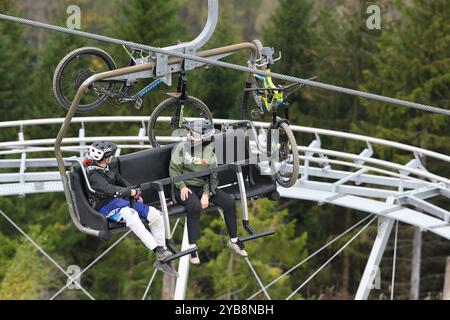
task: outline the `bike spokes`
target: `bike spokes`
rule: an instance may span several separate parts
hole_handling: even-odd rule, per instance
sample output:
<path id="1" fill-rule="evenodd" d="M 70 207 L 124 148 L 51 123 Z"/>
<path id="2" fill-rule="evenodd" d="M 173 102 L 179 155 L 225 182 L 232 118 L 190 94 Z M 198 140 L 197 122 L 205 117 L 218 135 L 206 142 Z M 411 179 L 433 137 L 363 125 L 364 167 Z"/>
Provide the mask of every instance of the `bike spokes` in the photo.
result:
<path id="1" fill-rule="evenodd" d="M 273 130 L 270 143 L 271 145 L 271 168 L 275 178 L 280 185 L 284 187 L 290 187 L 297 181 L 299 172 L 299 161 L 297 145 L 291 130 L 287 124 L 282 123 L 278 130 Z"/>
<path id="2" fill-rule="evenodd" d="M 182 105 L 177 98 L 171 97 L 156 107 L 151 116 L 148 127 L 148 132 L 150 143 L 154 146 L 158 146 L 157 137 L 174 135 L 175 136 L 186 136 L 186 132 L 182 127 L 183 123 L 194 118 L 208 119 L 212 121 L 212 117 L 206 105 L 198 99 L 193 97 L 188 97 Z"/>

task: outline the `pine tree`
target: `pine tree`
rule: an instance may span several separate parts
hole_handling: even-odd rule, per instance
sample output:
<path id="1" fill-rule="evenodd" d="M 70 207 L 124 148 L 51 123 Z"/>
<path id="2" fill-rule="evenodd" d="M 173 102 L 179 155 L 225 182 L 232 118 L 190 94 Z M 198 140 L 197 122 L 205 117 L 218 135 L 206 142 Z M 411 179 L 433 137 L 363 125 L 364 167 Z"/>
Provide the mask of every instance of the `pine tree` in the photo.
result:
<path id="1" fill-rule="evenodd" d="M 24 35 L 25 27 L 17 23 L 2 21 L 0 23 L 0 32 L 1 36 L 0 47 L 0 107 L 1 121 L 22 119 L 22 115 L 26 112 L 28 105 L 29 85 L 32 81 L 29 76 L 29 70 L 31 63 L 31 50 L 27 47 Z M 10 15 L 17 15 L 18 13 L 13 1 L 5 0 L 0 3 L 0 12 Z"/>
<path id="2" fill-rule="evenodd" d="M 375 68 L 365 71 L 363 89 L 384 95 L 434 106 L 450 110 L 450 98 L 449 94 L 450 80 L 450 61 L 449 57 L 450 37 L 450 14 L 447 0 L 436 1 L 414 1 L 408 4 L 396 1 L 394 6 L 400 13 L 399 17 L 390 24 L 383 32 L 373 57 Z M 362 101 L 366 112 L 365 121 L 356 126 L 359 131 L 367 134 L 416 146 L 446 154 L 450 154 L 450 117 L 408 108 L 381 104 L 371 101 Z M 445 257 L 448 253 L 449 247 L 444 245 L 435 237 L 424 236 L 425 251 L 422 255 L 422 274 L 421 290 L 423 294 L 428 291 L 435 298 L 443 288 L 434 286 L 437 278 L 443 279 L 443 271 L 445 267 Z M 403 255 L 407 263 L 398 266 L 404 271 L 397 274 L 408 276 L 398 279 L 405 284 L 397 294 L 408 297 L 411 250 Z M 421 161 L 429 171 L 438 173 L 442 176 L 448 176 L 450 171 L 446 163 L 422 157 Z M 411 154 L 403 155 L 393 154 L 388 150 L 382 150 L 380 157 L 401 163 L 405 163 L 411 159 Z M 435 199 L 445 207 L 446 203 L 440 199 Z"/>
<path id="3" fill-rule="evenodd" d="M 246 75 L 232 70 L 214 66 L 209 66 L 208 70 L 204 69 L 199 69 L 189 73 L 189 83 L 188 87 L 190 94 L 198 97 L 209 107 L 212 113 L 214 118 L 235 119 L 239 117 L 240 104 Z M 236 29 L 232 23 L 231 19 L 232 11 L 229 3 L 223 2 L 221 5 L 220 17 L 215 31 L 212 37 L 202 50 L 220 47 L 237 43 L 241 41 L 237 35 Z M 248 57 L 249 53 L 243 51 L 226 58 L 222 61 L 244 65 Z"/>

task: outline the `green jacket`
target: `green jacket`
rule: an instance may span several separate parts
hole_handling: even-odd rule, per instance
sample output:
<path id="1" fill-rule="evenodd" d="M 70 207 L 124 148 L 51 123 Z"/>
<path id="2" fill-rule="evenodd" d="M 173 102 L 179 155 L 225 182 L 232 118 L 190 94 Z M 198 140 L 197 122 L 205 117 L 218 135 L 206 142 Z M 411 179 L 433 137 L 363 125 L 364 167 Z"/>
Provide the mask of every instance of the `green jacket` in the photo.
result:
<path id="1" fill-rule="evenodd" d="M 171 177 L 176 177 L 184 174 L 201 171 L 205 170 L 209 168 L 217 167 L 217 160 L 212 143 L 204 147 L 198 147 L 191 149 L 190 145 L 185 142 L 181 142 L 176 145 L 172 151 L 171 159 L 169 169 L 169 173 Z M 217 189 L 218 181 L 217 173 L 213 173 L 211 181 L 211 190 L 209 184 L 209 176 L 194 178 L 175 183 L 175 185 L 179 190 L 186 186 L 203 187 L 203 193 L 209 196 L 211 191 Z"/>

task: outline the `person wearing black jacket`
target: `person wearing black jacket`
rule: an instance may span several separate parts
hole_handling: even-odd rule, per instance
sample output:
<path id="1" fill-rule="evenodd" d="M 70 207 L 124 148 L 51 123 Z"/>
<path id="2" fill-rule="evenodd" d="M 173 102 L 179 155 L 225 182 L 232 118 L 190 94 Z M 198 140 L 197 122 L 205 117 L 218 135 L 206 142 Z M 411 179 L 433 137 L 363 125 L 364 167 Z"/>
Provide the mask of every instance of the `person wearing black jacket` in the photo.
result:
<path id="1" fill-rule="evenodd" d="M 107 217 L 109 220 L 117 222 L 125 222 L 128 228 L 132 230 L 144 244 L 148 248 L 156 253 L 156 260 L 153 265 L 158 269 L 172 276 L 178 277 L 178 274 L 169 263 L 161 263 L 166 258 L 173 254 L 165 248 L 165 234 L 163 217 L 160 211 L 153 207 L 144 204 L 138 188 L 134 188 L 122 177 L 114 166 L 110 165 L 115 151 L 117 147 L 114 143 L 106 141 L 101 141 L 92 143 L 89 149 L 89 159 L 85 162 L 88 181 L 95 193 L 88 192 L 88 200 L 92 207 Z M 136 200 L 134 208 L 131 208 L 130 197 L 134 197 Z M 145 227 L 141 219 L 148 221 L 150 233 Z"/>

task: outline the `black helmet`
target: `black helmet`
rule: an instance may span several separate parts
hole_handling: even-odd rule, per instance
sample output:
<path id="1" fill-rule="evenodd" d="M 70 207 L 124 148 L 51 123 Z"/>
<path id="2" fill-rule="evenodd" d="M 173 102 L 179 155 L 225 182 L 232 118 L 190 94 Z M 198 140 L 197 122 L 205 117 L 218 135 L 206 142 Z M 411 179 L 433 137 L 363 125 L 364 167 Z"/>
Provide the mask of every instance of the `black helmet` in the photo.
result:
<path id="1" fill-rule="evenodd" d="M 101 160 L 114 154 L 117 149 L 117 146 L 113 143 L 109 141 L 99 141 L 92 143 L 90 147 L 89 148 L 89 157 L 96 161 L 101 161 Z"/>
<path id="2" fill-rule="evenodd" d="M 214 136 L 215 131 L 212 122 L 206 119 L 204 120 L 195 120 L 187 122 L 183 125 L 188 131 L 188 138 L 191 142 L 191 143 L 195 144 L 203 142 L 208 142 L 212 141 L 212 137 Z"/>

